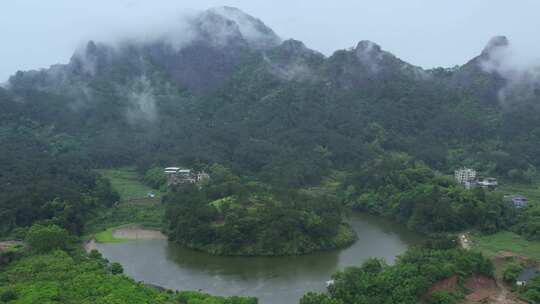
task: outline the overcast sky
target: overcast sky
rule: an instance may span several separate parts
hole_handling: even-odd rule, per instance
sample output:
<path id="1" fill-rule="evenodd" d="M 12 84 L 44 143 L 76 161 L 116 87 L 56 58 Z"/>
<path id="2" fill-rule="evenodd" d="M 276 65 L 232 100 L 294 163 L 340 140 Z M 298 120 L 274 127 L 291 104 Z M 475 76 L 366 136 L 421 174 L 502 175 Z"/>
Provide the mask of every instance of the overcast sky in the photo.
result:
<path id="1" fill-rule="evenodd" d="M 108 41 L 129 33 L 162 27 L 166 24 L 175 25 L 174 21 L 179 15 L 222 5 L 234 6 L 262 20 L 283 38 L 294 38 L 302 41 L 309 47 L 330 55 L 333 51 L 354 46 L 358 41 L 368 39 L 380 44 L 382 48 L 413 64 L 425 67 L 443 66 L 447 67 L 462 64 L 479 53 L 491 36 L 506 35 L 514 46 L 525 56 L 540 57 L 540 0 L 509 1 L 505 0 L 393 0 L 373 0 L 369 1 L 351 0 L 249 0 L 226 1 L 200 0 L 156 0 L 152 1 L 136 0 L 101 0 L 85 1 L 63 0 L 3 0 L 0 9 L 0 82 L 18 70 L 43 68 L 56 63 L 66 63 L 76 47 L 89 39 Z"/>

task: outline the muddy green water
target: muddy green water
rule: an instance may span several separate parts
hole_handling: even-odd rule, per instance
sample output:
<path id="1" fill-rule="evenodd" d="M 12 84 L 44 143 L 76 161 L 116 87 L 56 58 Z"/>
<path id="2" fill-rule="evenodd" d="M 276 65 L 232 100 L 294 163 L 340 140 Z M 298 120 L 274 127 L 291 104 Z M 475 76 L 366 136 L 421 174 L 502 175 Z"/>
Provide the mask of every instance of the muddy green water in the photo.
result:
<path id="1" fill-rule="evenodd" d="M 302 295 L 310 291 L 324 291 L 326 283 L 334 272 L 348 266 L 358 265 L 370 257 L 384 258 L 389 264 L 393 262 L 396 256 L 402 253 L 410 246 L 421 242 L 421 237 L 408 231 L 404 227 L 385 220 L 361 214 L 352 214 L 348 219 L 360 238 L 349 248 L 296 257 L 257 257 L 253 258 L 233 257 L 218 257 L 180 247 L 165 240 L 145 240 L 111 244 L 98 244 L 97 246 L 103 256 L 113 262 L 118 262 L 123 265 L 125 274 L 137 280 L 175 290 L 199 290 L 210 294 L 227 296 L 236 295 L 257 296 L 260 304 L 297 304 Z"/>

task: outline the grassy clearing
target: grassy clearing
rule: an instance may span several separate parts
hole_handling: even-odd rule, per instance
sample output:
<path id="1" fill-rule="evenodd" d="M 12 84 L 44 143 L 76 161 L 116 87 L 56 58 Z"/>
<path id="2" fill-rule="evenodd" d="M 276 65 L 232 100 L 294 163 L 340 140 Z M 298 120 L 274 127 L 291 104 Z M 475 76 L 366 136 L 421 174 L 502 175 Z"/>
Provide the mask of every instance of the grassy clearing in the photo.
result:
<path id="1" fill-rule="evenodd" d="M 117 243 L 129 241 L 131 239 L 123 238 L 115 238 L 113 235 L 114 230 L 120 227 L 115 227 L 113 228 L 109 228 L 105 230 L 94 235 L 94 238 L 97 242 L 102 243 Z"/>
<path id="2" fill-rule="evenodd" d="M 135 168 L 131 167 L 125 167 L 116 169 L 96 170 L 106 178 L 110 180 L 112 187 L 120 194 L 121 202 L 113 207 L 99 210 L 88 220 L 85 226 L 86 239 L 95 237 L 98 242 L 117 242 L 126 240 L 113 238 L 112 233 L 114 229 L 122 226 L 135 224 L 141 227 L 160 230 L 163 225 L 163 220 L 165 209 L 161 202 L 161 192 L 143 184 L 139 179 Z M 146 198 L 148 192 L 153 192 L 157 196 L 154 198 Z"/>
<path id="3" fill-rule="evenodd" d="M 487 256 L 492 257 L 503 251 L 511 252 L 515 254 L 540 261 L 540 241 L 529 241 L 517 234 L 507 231 L 502 231 L 492 235 L 488 235 L 472 234 L 473 250 L 479 250 Z"/>
<path id="4" fill-rule="evenodd" d="M 92 236 L 98 243 L 118 243 L 136 240 L 141 239 L 150 239 L 161 238 L 163 237 L 158 230 L 148 229 L 136 224 L 128 224 L 115 227 L 108 228 Z M 115 236 L 115 232 L 120 232 L 120 236 Z"/>
<path id="5" fill-rule="evenodd" d="M 341 186 L 344 180 L 347 176 L 346 172 L 334 170 L 328 176 L 324 177 L 320 184 L 320 185 L 308 188 L 302 189 L 303 192 L 319 196 L 329 194 L 333 194 L 337 193 Z"/>
<path id="6" fill-rule="evenodd" d="M 123 168 L 112 169 L 96 170 L 109 180 L 112 186 L 120 195 L 122 202 L 138 202 L 155 203 L 160 201 L 161 197 L 161 193 L 158 191 L 140 182 L 138 175 L 134 167 L 121 167 Z M 154 198 L 147 198 L 148 192 L 152 192 L 157 196 Z"/>
<path id="7" fill-rule="evenodd" d="M 531 184 L 523 184 L 507 183 L 503 183 L 498 187 L 497 191 L 505 195 L 514 195 L 518 194 L 527 197 L 531 202 L 540 203 L 540 180 Z"/>
<path id="8" fill-rule="evenodd" d="M 86 223 L 85 230 L 87 234 L 94 234 L 106 230 L 107 228 L 130 224 L 136 224 L 144 228 L 161 229 L 163 225 L 163 220 L 165 209 L 162 204 L 144 205 L 120 204 L 121 205 L 109 209 L 101 210 L 97 213 Z"/>

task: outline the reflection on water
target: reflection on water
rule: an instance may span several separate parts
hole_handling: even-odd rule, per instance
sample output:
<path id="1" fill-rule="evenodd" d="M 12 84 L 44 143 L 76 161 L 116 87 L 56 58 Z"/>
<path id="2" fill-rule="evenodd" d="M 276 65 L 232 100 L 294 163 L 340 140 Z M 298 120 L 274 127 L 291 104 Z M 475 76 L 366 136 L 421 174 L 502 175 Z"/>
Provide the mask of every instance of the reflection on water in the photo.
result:
<path id="1" fill-rule="evenodd" d="M 258 297 L 262 304 L 280 303 L 285 304 L 298 303 L 299 298 L 308 291 L 324 291 L 326 282 L 334 272 L 348 266 L 358 265 L 370 257 L 380 257 L 390 263 L 410 245 L 419 243 L 422 239 L 402 227 L 382 219 L 355 213 L 350 216 L 349 220 L 360 239 L 349 248 L 294 257 L 218 257 L 187 249 L 164 240 L 155 240 L 137 241 L 115 244 L 98 244 L 98 248 L 106 258 L 114 262 L 119 262 L 123 265 L 126 274 L 138 280 L 172 289 L 185 290 L 198 290 L 217 295 L 248 295 Z"/>

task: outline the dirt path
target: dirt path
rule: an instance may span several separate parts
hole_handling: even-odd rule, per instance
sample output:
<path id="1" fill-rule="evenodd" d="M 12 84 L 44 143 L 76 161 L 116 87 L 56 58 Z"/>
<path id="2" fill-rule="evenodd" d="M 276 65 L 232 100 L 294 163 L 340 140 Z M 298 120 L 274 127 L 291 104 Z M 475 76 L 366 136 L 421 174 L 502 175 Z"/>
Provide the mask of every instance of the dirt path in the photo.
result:
<path id="1" fill-rule="evenodd" d="M 494 278 L 481 275 L 476 275 L 467 280 L 465 287 L 472 292 L 465 296 L 465 303 L 470 304 L 482 304 L 486 303 L 493 304 L 527 304 L 519 300 L 512 294 L 508 286 L 499 278 Z"/>
<path id="2" fill-rule="evenodd" d="M 528 304 L 525 302 L 515 298 L 509 290 L 507 286 L 502 280 L 501 278 L 497 278 L 496 281 L 498 287 L 500 291 L 498 295 L 495 298 L 493 302 L 495 304 Z"/>
<path id="3" fill-rule="evenodd" d="M 0 252 L 6 250 L 7 250 L 10 248 L 18 246 L 23 246 L 25 245 L 24 242 L 20 241 L 9 240 L 11 241 L 1 241 L 0 244 Z"/>

